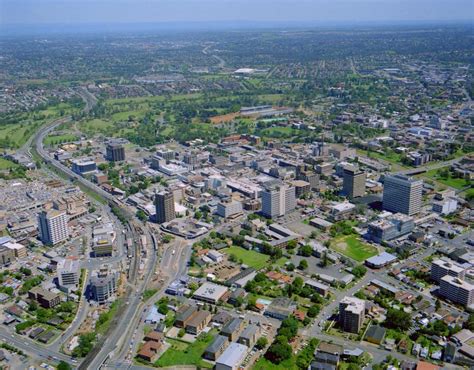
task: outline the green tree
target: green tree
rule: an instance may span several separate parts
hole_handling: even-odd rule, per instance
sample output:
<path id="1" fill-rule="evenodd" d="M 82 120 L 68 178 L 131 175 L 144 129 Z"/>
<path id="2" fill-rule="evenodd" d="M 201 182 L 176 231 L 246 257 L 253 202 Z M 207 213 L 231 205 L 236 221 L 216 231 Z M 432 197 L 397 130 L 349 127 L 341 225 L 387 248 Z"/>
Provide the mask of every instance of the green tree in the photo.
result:
<path id="1" fill-rule="evenodd" d="M 261 337 L 257 340 L 256 345 L 256 347 L 259 349 L 263 349 L 267 346 L 268 342 L 268 339 L 265 337 Z"/>
<path id="2" fill-rule="evenodd" d="M 312 250 L 311 246 L 307 245 L 303 245 L 299 250 L 299 252 L 302 256 L 309 257 L 312 255 Z"/>
<path id="3" fill-rule="evenodd" d="M 298 266 L 298 269 L 302 270 L 306 270 L 308 267 L 308 262 L 305 260 L 301 260 Z"/>
<path id="4" fill-rule="evenodd" d="M 288 340 L 285 336 L 279 335 L 275 340 L 266 352 L 265 357 L 270 361 L 276 364 L 278 364 L 285 360 L 291 358 L 292 354 L 292 347 L 289 345 Z"/>
<path id="5" fill-rule="evenodd" d="M 389 309 L 384 324 L 386 327 L 400 330 L 405 331 L 409 330 L 411 326 L 411 318 L 410 314 L 405 312 L 401 310 L 393 309 Z"/>
<path id="6" fill-rule="evenodd" d="M 60 361 L 56 369 L 59 370 L 71 370 L 72 368 L 67 362 L 61 361 Z"/>

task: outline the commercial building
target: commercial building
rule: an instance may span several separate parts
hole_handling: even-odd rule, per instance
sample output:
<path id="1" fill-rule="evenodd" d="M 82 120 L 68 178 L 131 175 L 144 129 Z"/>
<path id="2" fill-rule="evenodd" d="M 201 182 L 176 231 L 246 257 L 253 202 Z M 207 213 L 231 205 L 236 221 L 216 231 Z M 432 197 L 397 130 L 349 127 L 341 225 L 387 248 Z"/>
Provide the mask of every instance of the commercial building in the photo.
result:
<path id="1" fill-rule="evenodd" d="M 72 165 L 72 171 L 80 175 L 83 175 L 97 171 L 97 167 L 96 163 L 92 160 L 88 159 L 76 159 L 71 161 Z"/>
<path id="2" fill-rule="evenodd" d="M 190 334 L 195 335 L 199 334 L 208 324 L 210 321 L 212 316 L 210 312 L 206 310 L 199 310 L 201 311 L 196 311 L 190 318 L 187 323 L 185 327 L 186 332 Z"/>
<path id="3" fill-rule="evenodd" d="M 373 222 L 368 225 L 368 235 L 370 239 L 380 244 L 383 241 L 388 241 L 394 239 L 412 232 L 415 226 L 414 219 L 410 216 L 401 213 L 397 213 L 385 219 L 379 220 Z"/>
<path id="4" fill-rule="evenodd" d="M 124 146 L 120 143 L 116 142 L 111 142 L 106 145 L 106 159 L 109 161 L 115 162 L 124 161 L 125 159 L 125 150 Z"/>
<path id="5" fill-rule="evenodd" d="M 60 303 L 60 298 L 59 294 L 49 291 L 39 286 L 38 286 L 31 289 L 28 293 L 29 298 L 38 302 L 41 307 L 46 308 L 52 308 L 56 306 Z"/>
<path id="6" fill-rule="evenodd" d="M 398 212 L 411 216 L 417 213 L 421 210 L 422 202 L 422 197 L 423 181 L 402 175 L 387 175 L 384 180 L 383 201 L 383 206 L 386 210 L 397 213 Z"/>
<path id="7" fill-rule="evenodd" d="M 397 261 L 397 256 L 391 254 L 386 252 L 383 252 L 379 254 L 379 255 L 368 258 L 365 262 L 365 263 L 368 267 L 375 268 L 381 268 L 391 264 Z"/>
<path id="8" fill-rule="evenodd" d="M 1 245 L 13 251 L 15 257 L 18 258 L 23 258 L 27 257 L 27 250 L 25 246 L 21 244 L 14 242 L 8 242 Z"/>
<path id="9" fill-rule="evenodd" d="M 295 189 L 295 196 L 298 198 L 305 195 L 310 193 L 311 191 L 311 185 L 309 182 L 302 180 L 295 180 L 291 182 L 292 185 Z"/>
<path id="10" fill-rule="evenodd" d="M 439 283 L 444 276 L 450 276 L 461 279 L 464 279 L 465 275 L 465 269 L 453 261 L 444 257 L 443 259 L 437 259 L 432 261 L 431 268 L 431 279 L 436 282 Z"/>
<path id="11" fill-rule="evenodd" d="M 347 332 L 355 333 L 359 332 L 363 324 L 365 313 L 365 301 L 355 297 L 346 296 L 340 301 L 339 306 L 339 322 L 343 330 Z"/>
<path id="12" fill-rule="evenodd" d="M 159 224 L 171 221 L 176 218 L 174 199 L 173 193 L 171 192 L 163 191 L 155 195 L 156 216 L 156 220 Z"/>
<path id="13" fill-rule="evenodd" d="M 244 329 L 240 335 L 238 341 L 240 343 L 245 345 L 249 347 L 253 347 L 253 346 L 256 342 L 260 333 L 259 326 L 258 326 L 254 324 L 251 324 L 244 328 Z"/>
<path id="14" fill-rule="evenodd" d="M 264 216 L 272 218 L 282 216 L 291 211 L 295 209 L 296 205 L 296 197 L 295 188 L 286 185 L 282 185 L 282 186 L 265 189 L 262 193 L 262 212 Z"/>
<path id="15" fill-rule="evenodd" d="M 62 259 L 57 266 L 57 275 L 58 279 L 59 287 L 68 289 L 71 288 L 76 288 L 79 282 L 80 272 L 79 263 L 77 260 L 67 259 Z"/>
<path id="16" fill-rule="evenodd" d="M 193 297 L 194 299 L 213 304 L 217 304 L 218 301 L 223 300 L 223 297 L 228 293 L 228 288 L 224 286 L 206 282 L 198 289 L 194 292 Z"/>
<path id="17" fill-rule="evenodd" d="M 49 211 L 43 211 L 38 214 L 38 221 L 39 235 L 42 242 L 46 245 L 55 245 L 68 239 L 69 235 L 69 232 L 67 223 L 68 221 L 66 212 L 62 211 L 51 210 Z"/>
<path id="18" fill-rule="evenodd" d="M 232 342 L 218 358 L 215 365 L 215 370 L 238 370 L 240 366 L 245 358 L 248 350 L 248 347 L 239 343 Z"/>
<path id="19" fill-rule="evenodd" d="M 117 290 L 118 285 L 119 275 L 117 271 L 109 270 L 108 266 L 104 266 L 96 272 L 96 274 L 91 277 L 90 282 L 90 291 L 92 299 L 101 304 L 106 303 L 109 299 L 113 297 Z"/>
<path id="20" fill-rule="evenodd" d="M 0 247 L 0 266 L 7 266 L 11 264 L 15 259 L 15 255 L 13 250 L 3 245 L 1 246 Z"/>
<path id="21" fill-rule="evenodd" d="M 296 179 L 298 180 L 302 180 L 309 183 L 310 185 L 310 189 L 315 190 L 318 188 L 320 179 L 318 174 L 308 171 L 297 171 L 297 174 Z"/>
<path id="22" fill-rule="evenodd" d="M 212 361 L 216 361 L 217 358 L 222 354 L 229 344 L 229 341 L 227 337 L 221 335 L 217 335 L 214 339 L 208 346 L 205 350 L 203 356 L 204 358 Z"/>
<path id="23" fill-rule="evenodd" d="M 455 303 L 458 303 L 466 307 L 471 306 L 474 301 L 474 285 L 471 284 L 461 279 L 451 276 L 447 275 L 440 279 L 440 285 L 439 294 Z"/>
<path id="24" fill-rule="evenodd" d="M 242 319 L 238 318 L 234 318 L 226 324 L 222 329 L 220 333 L 222 335 L 226 337 L 232 342 L 232 341 L 236 341 L 239 337 L 244 325 L 244 321 Z"/>
<path id="25" fill-rule="evenodd" d="M 272 301 L 265 310 L 264 315 L 278 319 L 283 320 L 287 318 L 292 315 L 295 310 L 297 306 L 295 302 L 288 298 L 283 297 L 279 297 L 272 300 Z"/>
<path id="26" fill-rule="evenodd" d="M 455 196 L 455 192 L 451 190 L 446 190 L 443 192 L 437 193 L 434 198 L 432 204 L 432 209 L 433 211 L 443 215 L 447 215 L 456 211 L 458 205 L 458 201 Z"/>
<path id="27" fill-rule="evenodd" d="M 343 194 L 350 199 L 361 197 L 365 195 L 366 187 L 366 173 L 355 168 L 351 166 L 350 168 L 345 168 L 343 174 Z"/>
<path id="28" fill-rule="evenodd" d="M 230 218 L 235 217 L 238 215 L 242 214 L 243 210 L 242 203 L 238 201 L 230 200 L 232 201 L 225 201 L 218 203 L 217 208 L 217 214 L 222 217 L 225 218 Z"/>

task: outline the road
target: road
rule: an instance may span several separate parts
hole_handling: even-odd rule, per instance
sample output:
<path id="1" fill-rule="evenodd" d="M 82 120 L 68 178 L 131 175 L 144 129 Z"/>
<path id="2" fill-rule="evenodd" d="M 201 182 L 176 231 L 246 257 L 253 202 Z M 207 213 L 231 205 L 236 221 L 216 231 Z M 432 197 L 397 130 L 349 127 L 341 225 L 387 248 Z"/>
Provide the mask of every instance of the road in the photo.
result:
<path id="1" fill-rule="evenodd" d="M 163 279 L 161 288 L 149 299 L 147 304 L 141 302 L 141 294 L 138 296 L 139 300 L 135 310 L 135 315 L 128 321 L 123 326 L 121 330 L 120 345 L 107 363 L 107 368 L 116 368 L 130 365 L 134 355 L 141 341 L 144 327 L 144 319 L 150 312 L 155 301 L 162 297 L 169 283 L 185 273 L 187 268 L 187 261 L 190 259 L 192 242 L 177 238 L 164 250 L 161 260 L 159 269 L 161 272 L 160 277 Z"/>

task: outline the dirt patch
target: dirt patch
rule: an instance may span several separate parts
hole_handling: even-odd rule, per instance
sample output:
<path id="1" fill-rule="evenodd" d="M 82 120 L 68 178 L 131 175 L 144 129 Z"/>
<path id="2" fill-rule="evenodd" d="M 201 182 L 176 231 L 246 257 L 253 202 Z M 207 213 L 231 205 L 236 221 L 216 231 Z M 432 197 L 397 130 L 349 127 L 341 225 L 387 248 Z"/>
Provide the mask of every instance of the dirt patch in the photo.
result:
<path id="1" fill-rule="evenodd" d="M 230 113 L 223 115 L 215 116 L 210 118 L 211 123 L 215 124 L 222 123 L 230 122 L 236 118 L 239 114 L 238 112 L 234 113 Z"/>

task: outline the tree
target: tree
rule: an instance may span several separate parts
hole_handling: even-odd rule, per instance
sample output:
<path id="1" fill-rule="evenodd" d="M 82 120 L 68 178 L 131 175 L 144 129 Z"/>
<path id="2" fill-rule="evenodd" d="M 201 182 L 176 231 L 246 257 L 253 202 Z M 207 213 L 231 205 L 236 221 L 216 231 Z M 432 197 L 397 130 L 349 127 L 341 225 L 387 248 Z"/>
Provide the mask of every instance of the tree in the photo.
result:
<path id="1" fill-rule="evenodd" d="M 307 245 L 303 245 L 299 250 L 299 252 L 302 256 L 309 257 L 312 255 L 312 250 L 311 246 Z"/>
<path id="2" fill-rule="evenodd" d="M 315 317 L 318 315 L 320 311 L 320 307 L 318 305 L 314 305 L 309 308 L 307 313 L 308 317 L 314 318 Z"/>
<path id="3" fill-rule="evenodd" d="M 266 352 L 265 357 L 270 361 L 276 364 L 278 364 L 287 359 L 291 358 L 292 354 L 292 347 L 288 343 L 288 338 L 280 335 L 275 340 Z"/>
<path id="4" fill-rule="evenodd" d="M 137 218 L 142 221 L 143 221 L 143 222 L 148 220 L 148 216 L 146 214 L 143 210 L 139 209 L 136 213 Z"/>
<path id="5" fill-rule="evenodd" d="M 261 337 L 257 340 L 256 345 L 256 347 L 259 349 L 263 349 L 267 346 L 268 342 L 268 339 L 265 337 Z"/>
<path id="6" fill-rule="evenodd" d="M 410 330 L 411 324 L 411 315 L 401 310 L 393 309 L 389 309 L 387 313 L 386 319 L 384 325 L 389 328 L 398 329 L 404 331 Z"/>
<path id="7" fill-rule="evenodd" d="M 329 261 L 326 250 L 324 253 L 323 251 L 322 257 L 320 262 L 320 266 L 322 267 L 326 267 L 329 265 Z"/>
<path id="8" fill-rule="evenodd" d="M 352 270 L 352 274 L 356 277 L 359 278 L 363 277 L 366 273 L 367 272 L 367 268 L 366 267 L 362 265 L 357 265 L 359 266 L 355 266 Z"/>
<path id="9" fill-rule="evenodd" d="M 298 269 L 303 270 L 307 269 L 308 267 L 308 262 L 305 260 L 301 260 L 298 266 Z"/>
<path id="10" fill-rule="evenodd" d="M 56 369 L 59 370 L 71 370 L 72 368 L 67 362 L 61 361 L 60 361 Z"/>
<path id="11" fill-rule="evenodd" d="M 295 267 L 293 263 L 289 262 L 291 263 L 286 264 L 286 270 L 292 272 L 290 271 L 294 271 Z"/>

